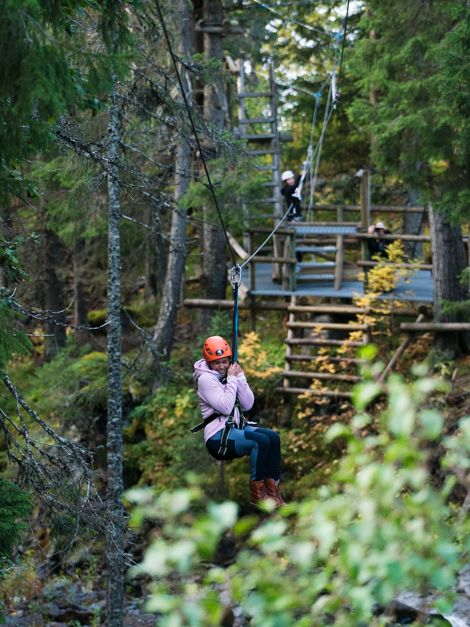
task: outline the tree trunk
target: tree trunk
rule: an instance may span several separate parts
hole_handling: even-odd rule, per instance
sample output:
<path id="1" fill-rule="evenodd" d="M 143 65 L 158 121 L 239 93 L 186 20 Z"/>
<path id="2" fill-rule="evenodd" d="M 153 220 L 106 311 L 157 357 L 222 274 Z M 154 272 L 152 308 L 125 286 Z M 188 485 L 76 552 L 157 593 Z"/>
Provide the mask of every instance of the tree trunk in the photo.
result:
<path id="1" fill-rule="evenodd" d="M 203 245 L 203 291 L 206 298 L 224 299 L 227 278 L 226 257 L 226 242 L 224 234 L 219 225 L 219 219 L 212 202 L 204 208 Z M 225 95 L 223 78 L 219 73 L 212 85 L 205 85 L 204 92 L 204 116 L 209 123 L 219 129 L 223 129 L 225 124 Z M 217 60 L 223 62 L 224 57 L 223 44 L 223 37 L 221 32 L 204 32 L 204 54 L 207 61 Z M 203 24 L 222 27 L 223 15 L 222 4 L 220 0 L 204 0 L 203 7 Z"/>
<path id="2" fill-rule="evenodd" d="M 78 343 L 82 344 L 86 342 L 88 338 L 88 333 L 85 327 L 88 327 L 87 313 L 88 315 L 88 307 L 86 293 L 86 280 L 84 276 L 84 255 L 85 243 L 82 238 L 78 238 L 73 251 L 73 274 L 74 296 L 74 312 L 75 338 Z"/>
<path id="3" fill-rule="evenodd" d="M 174 208 L 172 214 L 170 241 L 170 249 L 161 305 L 158 319 L 154 334 L 157 353 L 167 360 L 171 351 L 178 305 L 183 278 L 186 246 L 186 210 L 179 207 L 179 201 L 188 189 L 190 169 L 190 142 L 182 133 L 176 149 L 175 164 L 175 175 Z M 189 58 L 192 52 L 191 37 L 191 28 L 192 12 L 189 0 L 178 0 L 178 12 L 180 16 L 181 34 L 179 49 L 179 56 L 183 58 Z M 185 90 L 187 99 L 190 103 L 190 86 L 187 74 L 182 65 L 181 72 L 181 77 Z"/>
<path id="4" fill-rule="evenodd" d="M 63 247 L 58 235 L 47 227 L 47 212 L 44 199 L 40 200 L 40 219 L 42 223 L 42 227 L 44 242 L 41 250 L 42 284 L 40 295 L 41 307 L 50 312 L 58 312 L 51 315 L 50 322 L 46 323 L 46 331 L 44 343 L 44 357 L 46 361 L 51 360 L 66 343 L 65 324 L 65 306 L 63 283 L 57 271 L 61 266 L 63 254 Z"/>
<path id="5" fill-rule="evenodd" d="M 457 313 L 443 313 L 444 301 L 458 303 L 468 298 L 468 290 L 461 283 L 459 279 L 462 272 L 467 266 L 465 251 L 460 226 L 452 226 L 443 214 L 430 208 L 429 212 L 431 229 L 434 299 L 434 321 L 439 322 L 451 322 L 460 321 L 462 317 Z M 462 346 L 463 337 L 458 334 L 447 333 L 443 335 L 436 334 L 436 347 L 445 351 L 453 356 L 458 354 Z"/>
<path id="6" fill-rule="evenodd" d="M 123 623 L 124 565 L 124 509 L 121 501 L 123 490 L 122 386 L 121 380 L 121 270 L 120 235 L 120 186 L 118 162 L 119 156 L 120 132 L 119 124 L 120 116 L 118 94 L 118 87 L 115 80 L 113 88 L 108 129 L 108 155 L 109 161 L 108 184 L 108 287 L 107 294 L 109 323 L 107 327 L 108 377 L 107 451 L 107 501 L 109 518 L 107 536 L 107 619 L 106 624 L 110 627 L 121 627 Z"/>

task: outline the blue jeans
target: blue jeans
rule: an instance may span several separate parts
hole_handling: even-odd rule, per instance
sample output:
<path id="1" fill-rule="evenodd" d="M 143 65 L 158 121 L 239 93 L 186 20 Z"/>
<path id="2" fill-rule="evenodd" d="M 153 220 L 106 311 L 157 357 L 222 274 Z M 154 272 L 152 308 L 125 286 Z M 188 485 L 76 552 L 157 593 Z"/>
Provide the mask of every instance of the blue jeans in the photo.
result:
<path id="1" fill-rule="evenodd" d="M 217 459 L 231 459 L 246 456 L 250 457 L 250 479 L 255 480 L 263 480 L 267 478 L 280 479 L 280 465 L 281 461 L 280 446 L 280 437 L 275 431 L 265 428 L 246 426 L 244 430 L 232 428 L 227 444 L 227 453 L 223 456 L 219 456 L 218 452 L 223 431 L 216 432 L 205 444 L 211 456 Z"/>

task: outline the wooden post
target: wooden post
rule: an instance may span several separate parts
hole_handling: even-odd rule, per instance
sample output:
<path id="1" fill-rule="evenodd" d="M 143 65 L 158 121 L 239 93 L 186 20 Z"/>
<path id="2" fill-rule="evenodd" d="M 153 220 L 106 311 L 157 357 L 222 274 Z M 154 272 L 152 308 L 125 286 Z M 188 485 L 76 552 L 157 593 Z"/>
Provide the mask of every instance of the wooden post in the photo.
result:
<path id="1" fill-rule="evenodd" d="M 343 222 L 344 220 L 344 206 L 342 205 L 338 205 L 336 209 L 337 215 L 337 222 Z"/>
<path id="2" fill-rule="evenodd" d="M 292 356 L 292 345 L 287 341 L 286 343 L 286 355 L 284 371 L 287 372 L 291 370 L 291 363 L 288 357 Z M 292 340 L 294 336 L 294 331 L 292 327 L 288 325 L 287 336 L 287 340 Z M 288 319 L 289 325 L 295 322 L 295 315 L 294 311 L 290 311 Z M 283 381 L 283 388 L 288 388 L 290 384 L 288 378 L 284 376 Z M 290 303 L 291 307 L 295 307 L 297 301 L 295 296 L 292 296 Z"/>
<path id="3" fill-rule="evenodd" d="M 360 204 L 361 228 L 366 232 L 371 222 L 371 209 L 370 173 L 368 169 L 362 170 L 360 189 Z M 367 242 L 366 240 L 361 240 L 361 255 L 363 260 L 367 259 L 368 255 Z"/>
<path id="4" fill-rule="evenodd" d="M 342 234 L 338 234 L 336 241 L 336 251 L 335 264 L 336 262 L 335 270 L 334 289 L 338 290 L 341 288 L 343 276 L 344 254 L 344 237 Z"/>
<path id="5" fill-rule="evenodd" d="M 286 290 L 295 291 L 295 263 L 287 260 L 291 259 L 295 259 L 295 234 L 285 236 L 284 243 L 283 260 L 285 260 L 283 264 L 279 264 L 282 269 L 282 289 Z"/>
<path id="6" fill-rule="evenodd" d="M 255 265 L 252 261 L 248 264 L 249 272 L 249 291 L 251 292 L 256 289 L 256 270 Z M 253 246 L 252 235 L 251 231 L 248 231 L 247 238 L 248 250 L 250 256 L 253 251 Z"/>

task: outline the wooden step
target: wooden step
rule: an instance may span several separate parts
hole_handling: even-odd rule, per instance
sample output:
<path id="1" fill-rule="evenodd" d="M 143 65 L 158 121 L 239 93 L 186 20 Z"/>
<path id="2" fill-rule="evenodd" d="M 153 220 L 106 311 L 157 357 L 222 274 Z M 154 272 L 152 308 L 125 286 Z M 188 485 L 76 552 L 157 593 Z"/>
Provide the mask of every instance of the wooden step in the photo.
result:
<path id="1" fill-rule="evenodd" d="M 287 387 L 277 387 L 276 390 L 283 393 L 288 394 L 295 394 L 299 395 L 304 394 L 308 394 L 312 396 L 320 397 L 335 398 L 346 398 L 350 399 L 353 395 L 349 392 L 337 391 L 326 391 L 315 390 L 307 388 Z"/>
<path id="2" fill-rule="evenodd" d="M 341 381 L 353 383 L 357 383 L 362 378 L 356 375 L 338 374 L 334 374 L 322 372 L 317 372 L 299 371 L 289 370 L 283 372 L 283 377 L 288 378 L 307 378 L 321 380 L 328 380 Z"/>
<path id="3" fill-rule="evenodd" d="M 296 280 L 299 281 L 329 281 L 334 280 L 335 276 L 334 274 L 322 274 L 318 273 L 320 274 L 297 274 L 296 276 Z"/>
<path id="4" fill-rule="evenodd" d="M 290 305 L 287 309 L 288 312 L 297 313 L 328 313 L 351 314 L 361 314 L 366 313 L 364 309 L 353 306 L 343 305 Z"/>
<path id="5" fill-rule="evenodd" d="M 314 254 L 323 253 L 335 253 L 337 250 L 336 246 L 329 245 L 325 246 L 297 246 L 295 250 L 300 253 L 306 253 L 306 254 L 310 253 Z"/>
<path id="6" fill-rule="evenodd" d="M 271 97 L 273 94 L 270 92 L 242 92 L 238 93 L 238 98 L 253 98 L 260 97 L 264 98 Z"/>
<path id="7" fill-rule="evenodd" d="M 320 262 L 322 261 L 318 262 L 301 262 L 297 264 L 297 269 L 301 270 L 304 269 L 313 269 L 334 268 L 336 265 L 336 263 L 332 261 L 328 261 Z"/>
<path id="8" fill-rule="evenodd" d="M 246 154 L 250 156 L 257 156 L 274 155 L 279 153 L 278 149 L 274 148 L 264 148 L 266 149 L 262 149 L 248 150 L 247 149 Z"/>
<path id="9" fill-rule="evenodd" d="M 356 365 L 362 365 L 366 363 L 366 360 L 361 359 L 357 358 L 344 357 L 332 356 L 323 356 L 327 358 L 324 363 L 342 363 Z M 286 355 L 285 360 L 290 362 L 307 361 L 316 361 L 320 357 L 317 355 L 312 355 L 302 354 L 300 355 Z"/>
<path id="10" fill-rule="evenodd" d="M 370 326 L 366 324 L 350 323 L 352 324 L 342 323 L 333 323 L 311 322 L 305 322 L 297 321 L 295 322 L 288 322 L 287 325 L 288 328 L 301 328 L 312 329 L 320 327 L 321 329 L 330 330 L 360 331 L 367 331 Z"/>
<path id="11" fill-rule="evenodd" d="M 289 345 L 304 345 L 327 346 L 342 346 L 346 344 L 349 347 L 357 347 L 364 346 L 363 342 L 343 340 L 324 339 L 304 338 L 294 338 L 292 339 L 286 339 L 285 343 Z"/>
<path id="12" fill-rule="evenodd" d="M 252 124 L 271 124 L 275 122 L 275 119 L 271 117 L 270 118 L 260 117 L 258 118 L 250 118 L 242 119 L 238 120 L 239 124 L 249 125 Z"/>
<path id="13" fill-rule="evenodd" d="M 251 142 L 252 141 L 266 141 L 274 139 L 276 135 L 272 133 L 268 133 L 262 134 L 260 133 L 258 134 L 242 135 L 241 138 Z"/>

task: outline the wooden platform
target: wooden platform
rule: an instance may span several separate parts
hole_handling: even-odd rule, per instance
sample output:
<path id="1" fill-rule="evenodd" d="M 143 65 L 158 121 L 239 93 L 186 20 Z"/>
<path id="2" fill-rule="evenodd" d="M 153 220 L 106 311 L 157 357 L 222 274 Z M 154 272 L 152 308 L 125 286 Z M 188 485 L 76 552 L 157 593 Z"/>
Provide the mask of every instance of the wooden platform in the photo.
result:
<path id="1" fill-rule="evenodd" d="M 317 279 L 313 281 L 303 281 L 298 284 L 295 291 L 286 290 L 272 280 L 272 264 L 257 264 L 255 269 L 256 275 L 256 289 L 249 294 L 257 297 L 305 296 L 338 299 L 352 299 L 355 295 L 364 295 L 364 283 L 359 281 L 344 281 L 339 289 L 334 289 L 334 281 L 330 279 L 324 281 Z M 433 288 L 431 272 L 427 270 L 419 270 L 412 274 L 409 282 L 400 281 L 395 289 L 391 292 L 382 294 L 380 298 L 396 300 L 404 302 L 412 302 L 433 303 Z M 244 287 L 249 291 L 248 276 L 245 272 L 243 279 Z"/>

